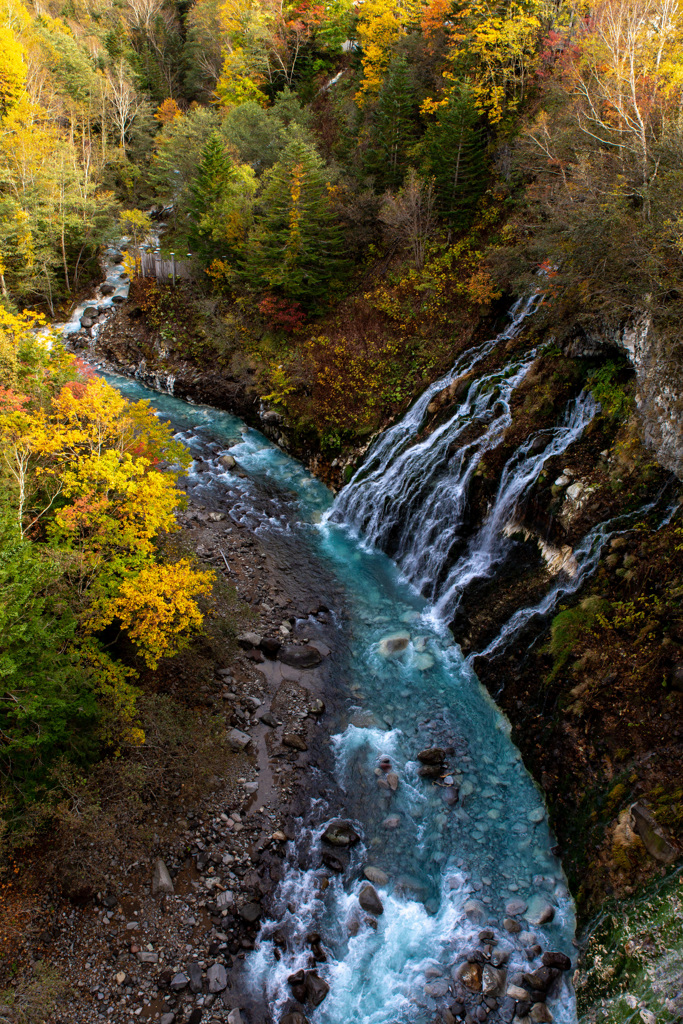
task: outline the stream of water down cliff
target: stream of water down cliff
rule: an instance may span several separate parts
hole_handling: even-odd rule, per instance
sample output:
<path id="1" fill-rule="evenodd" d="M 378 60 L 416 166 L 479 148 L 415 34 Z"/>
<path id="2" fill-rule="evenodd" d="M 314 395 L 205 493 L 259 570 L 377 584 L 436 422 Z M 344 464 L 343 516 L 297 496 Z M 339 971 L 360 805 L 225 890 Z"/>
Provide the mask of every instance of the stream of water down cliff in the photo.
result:
<path id="1" fill-rule="evenodd" d="M 534 301 L 518 303 L 504 333 L 464 357 L 447 376 L 430 387 L 401 421 L 386 431 L 372 447 L 361 470 L 336 499 L 297 462 L 231 415 L 153 392 L 123 378 L 108 378 L 130 398 L 146 397 L 164 418 L 169 418 L 195 458 L 188 485 L 197 498 L 217 509 L 230 492 L 230 514 L 287 549 L 294 574 L 322 566 L 344 592 L 345 616 L 337 623 L 341 642 L 329 661 L 339 680 L 341 705 L 330 747 L 337 783 L 344 795 L 343 808 L 329 806 L 312 781 L 310 807 L 290 848 L 287 872 L 273 899 L 272 921 L 263 923 L 259 944 L 246 960 L 247 986 L 277 1019 L 291 997 L 286 977 L 308 961 L 307 933 L 320 932 L 330 956 L 318 969 L 331 986 L 328 997 L 309 1016 L 317 1024 L 431 1021 L 447 1000 L 452 968 L 476 947 L 481 928 L 492 928 L 510 973 L 531 969 L 524 948 L 537 940 L 542 948 L 573 954 L 574 911 L 548 825 L 543 799 L 510 739 L 509 725 L 463 658 L 446 625 L 464 586 L 505 557 L 504 530 L 522 493 L 536 480 L 546 459 L 567 449 L 596 412 L 587 396 L 571 402 L 561 423 L 523 444 L 508 461 L 494 506 L 462 555 L 449 559 L 471 475 L 484 450 L 496 444 L 510 419 L 509 400 L 534 356 L 514 357 L 505 368 L 477 378 L 450 419 L 422 441 L 416 437 L 431 396 L 479 362 L 495 345 L 518 332 Z M 318 847 L 327 820 L 342 811 L 361 835 L 348 869 L 321 892 Z M 375 927 L 348 930 L 345 922 L 357 903 L 363 868 L 370 864 L 386 873 L 388 884 L 377 886 L 385 908 Z M 451 777 L 441 786 L 418 776 L 417 752 L 433 745 L 447 749 Z M 577 1017 L 568 973 L 549 1004 L 556 1021 L 569 1024 Z M 375 770 L 381 757 L 388 757 L 401 780 L 396 793 L 378 787 Z M 459 446 L 459 434 L 476 420 L 482 426 L 475 441 Z M 272 938 L 276 928 L 289 933 L 289 947 L 280 957 Z M 224 468 L 218 458 L 229 450 L 246 475 Z M 391 656 L 381 641 L 397 636 L 405 649 Z M 512 916 L 521 924 L 521 936 L 504 928 L 503 920 Z"/>

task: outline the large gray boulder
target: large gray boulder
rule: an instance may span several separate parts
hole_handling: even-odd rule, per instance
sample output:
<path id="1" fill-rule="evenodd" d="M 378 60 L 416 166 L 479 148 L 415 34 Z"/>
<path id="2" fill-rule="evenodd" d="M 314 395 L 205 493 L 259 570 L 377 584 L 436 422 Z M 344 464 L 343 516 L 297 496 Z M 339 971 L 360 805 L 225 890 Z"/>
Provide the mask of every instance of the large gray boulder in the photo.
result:
<path id="1" fill-rule="evenodd" d="M 220 964 L 215 964 L 207 970 L 207 980 L 210 993 L 219 993 L 227 988 L 227 973 L 225 967 Z"/>
<path id="2" fill-rule="evenodd" d="M 174 893 L 174 885 L 167 867 L 162 859 L 158 858 L 155 864 L 152 882 L 152 891 L 154 895 L 159 893 L 170 894 Z"/>

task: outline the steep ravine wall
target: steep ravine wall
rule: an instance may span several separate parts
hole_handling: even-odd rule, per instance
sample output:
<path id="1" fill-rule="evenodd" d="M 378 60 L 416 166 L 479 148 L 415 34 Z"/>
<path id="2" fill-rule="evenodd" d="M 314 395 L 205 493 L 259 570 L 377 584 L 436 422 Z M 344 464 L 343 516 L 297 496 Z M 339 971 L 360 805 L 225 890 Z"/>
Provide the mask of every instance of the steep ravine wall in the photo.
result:
<path id="1" fill-rule="evenodd" d="M 614 349 L 623 351 L 636 374 L 637 390 L 635 396 L 636 405 L 641 418 L 643 439 L 663 467 L 683 478 L 683 359 L 679 351 L 657 330 L 650 315 L 643 312 L 624 327 L 590 332 L 574 338 L 563 347 L 568 354 L 576 356 L 606 353 Z"/>

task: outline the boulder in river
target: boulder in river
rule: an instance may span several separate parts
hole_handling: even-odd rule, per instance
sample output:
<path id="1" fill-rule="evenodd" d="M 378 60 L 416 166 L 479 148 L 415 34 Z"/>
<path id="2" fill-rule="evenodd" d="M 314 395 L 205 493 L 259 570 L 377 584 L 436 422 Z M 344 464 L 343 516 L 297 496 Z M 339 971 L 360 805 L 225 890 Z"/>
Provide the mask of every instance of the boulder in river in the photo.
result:
<path id="1" fill-rule="evenodd" d="M 303 752 L 308 750 L 308 746 L 303 738 L 297 734 L 291 733 L 285 733 L 282 739 L 283 745 L 292 749 Z"/>
<path id="2" fill-rule="evenodd" d="M 507 902 L 506 907 L 506 913 L 510 916 L 516 916 L 524 913 L 527 909 L 527 904 L 524 900 L 518 899 L 512 899 Z"/>
<path id="3" fill-rule="evenodd" d="M 470 992 L 480 992 L 482 984 L 482 969 L 481 965 L 474 963 L 464 963 L 457 971 L 457 978 Z"/>
<path id="4" fill-rule="evenodd" d="M 541 1002 L 536 1002 L 531 1007 L 529 1014 L 529 1019 L 535 1024 L 552 1024 L 553 1020 L 553 1017 L 545 1003 Z"/>
<path id="5" fill-rule="evenodd" d="M 565 954 L 558 951 L 545 951 L 542 956 L 542 964 L 547 967 L 557 968 L 562 971 L 570 970 L 571 966 L 571 959 Z"/>
<path id="6" fill-rule="evenodd" d="M 240 647 L 246 650 L 259 647 L 262 641 L 262 637 L 258 634 L 251 631 L 241 633 L 237 638 L 237 641 Z"/>
<path id="7" fill-rule="evenodd" d="M 520 923 L 513 918 L 504 918 L 503 926 L 507 932 L 511 934 L 515 934 L 520 933 L 522 929 Z"/>
<path id="8" fill-rule="evenodd" d="M 305 971 L 305 988 L 308 998 L 314 1007 L 317 1007 L 327 996 L 330 987 L 328 983 L 323 979 L 313 970 Z"/>
<path id="9" fill-rule="evenodd" d="M 524 984 L 536 992 L 540 992 L 545 993 L 549 991 L 561 973 L 557 968 L 548 966 L 542 966 L 532 973 L 523 973 Z"/>
<path id="10" fill-rule="evenodd" d="M 309 1024 L 307 1019 L 301 1012 L 292 1012 L 286 1014 L 280 1018 L 279 1024 Z"/>
<path id="11" fill-rule="evenodd" d="M 392 657 L 401 653 L 407 648 L 410 641 L 410 634 L 404 632 L 400 632 L 388 636 L 380 640 L 379 645 L 379 652 L 384 657 Z"/>
<path id="12" fill-rule="evenodd" d="M 532 899 L 527 912 L 526 917 L 530 924 L 535 926 L 539 926 L 553 921 L 555 914 L 555 908 L 545 899 L 537 896 Z"/>
<path id="13" fill-rule="evenodd" d="M 336 847 L 349 847 L 354 845 L 359 842 L 360 837 L 351 823 L 347 821 L 340 820 L 331 823 L 327 826 L 321 837 L 323 842 Z"/>
<path id="14" fill-rule="evenodd" d="M 469 900 L 464 905 L 463 910 L 468 919 L 474 922 L 482 922 L 487 918 L 487 913 L 482 903 L 476 900 Z"/>
<path id="15" fill-rule="evenodd" d="M 316 648 L 309 646 L 284 645 L 280 650 L 277 656 L 279 661 L 291 667 L 301 669 L 307 669 L 314 668 L 322 662 L 322 656 Z"/>
<path id="16" fill-rule="evenodd" d="M 504 994 L 507 975 L 506 969 L 498 969 L 487 963 L 482 970 L 482 990 L 485 996 L 497 998 Z"/>
<path id="17" fill-rule="evenodd" d="M 288 976 L 287 980 L 295 999 L 302 1003 L 306 1001 L 307 993 L 305 983 L 305 970 L 302 968 Z"/>
<path id="18" fill-rule="evenodd" d="M 207 970 L 207 980 L 210 993 L 219 993 L 227 988 L 227 973 L 225 967 L 220 964 L 215 964 Z"/>
<path id="19" fill-rule="evenodd" d="M 251 737 L 246 733 L 235 728 L 229 731 L 227 735 L 227 743 L 233 750 L 240 751 L 245 749 L 251 741 Z"/>
<path id="20" fill-rule="evenodd" d="M 266 637 L 261 640 L 260 648 L 268 659 L 272 659 L 276 658 L 282 646 L 281 641 L 273 637 Z"/>
<path id="21" fill-rule="evenodd" d="M 368 882 L 362 887 L 358 897 L 360 905 L 364 910 L 376 916 L 383 914 L 384 908 L 381 900 L 373 885 Z"/>
<path id="22" fill-rule="evenodd" d="M 437 766 L 441 766 L 445 761 L 446 755 L 444 749 L 437 747 L 433 747 L 424 749 L 417 754 L 417 759 L 422 765 Z"/>
<path id="23" fill-rule="evenodd" d="M 262 909 L 259 903 L 252 901 L 244 904 L 239 908 L 239 915 L 246 923 L 253 924 L 261 917 Z"/>
<path id="24" fill-rule="evenodd" d="M 381 869 L 375 866 L 369 866 L 365 867 L 363 872 L 368 881 L 380 886 L 385 886 L 388 884 L 389 878 L 387 874 Z"/>

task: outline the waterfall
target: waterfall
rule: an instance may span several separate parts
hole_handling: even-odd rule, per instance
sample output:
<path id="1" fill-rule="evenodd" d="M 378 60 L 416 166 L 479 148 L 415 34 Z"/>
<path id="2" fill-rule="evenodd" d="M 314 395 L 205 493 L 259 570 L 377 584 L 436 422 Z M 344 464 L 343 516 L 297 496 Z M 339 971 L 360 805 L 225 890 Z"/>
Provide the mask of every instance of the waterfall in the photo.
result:
<path id="1" fill-rule="evenodd" d="M 572 552 L 577 570 L 572 574 L 560 573 L 548 590 L 536 604 L 517 609 L 503 625 L 496 637 L 482 650 L 471 654 L 467 660 L 470 665 L 479 657 L 487 658 L 499 653 L 535 618 L 545 618 L 557 607 L 561 599 L 575 593 L 597 567 L 603 546 L 613 537 L 629 529 L 631 525 L 657 509 L 660 505 L 662 493 L 656 499 L 629 513 L 623 514 L 598 524 L 588 531 Z M 676 500 L 668 507 L 659 523 L 659 528 L 668 524 L 680 506 Z"/>
<path id="2" fill-rule="evenodd" d="M 496 496 L 480 528 L 467 540 L 466 511 L 471 481 L 485 453 L 499 445 L 512 421 L 510 402 L 515 390 L 524 379 L 534 359 L 535 350 L 512 358 L 506 365 L 469 381 L 466 376 L 499 344 L 516 336 L 536 306 L 536 296 L 515 303 L 508 327 L 499 335 L 458 360 L 452 370 L 429 388 L 400 422 L 385 431 L 370 450 L 366 462 L 339 496 L 328 517 L 331 521 L 347 525 L 369 544 L 391 554 L 410 583 L 433 604 L 432 616 L 440 621 L 452 617 L 466 588 L 475 580 L 489 577 L 510 551 L 513 542 L 504 533 L 523 497 L 537 480 L 547 460 L 564 452 L 582 433 L 597 412 L 597 403 L 586 392 L 570 402 L 559 425 L 537 431 L 513 452 L 504 467 Z M 463 377 L 465 393 L 448 419 L 423 438 L 419 430 L 434 396 Z"/>
<path id="3" fill-rule="evenodd" d="M 474 580 L 491 576 L 496 565 L 503 561 L 513 542 L 503 533 L 523 495 L 538 478 L 547 459 L 562 453 L 583 434 L 585 428 L 595 415 L 598 407 L 591 395 L 584 392 L 568 405 L 563 422 L 557 427 L 541 430 L 535 433 L 517 449 L 505 465 L 494 504 L 481 526 L 468 543 L 467 552 L 449 571 L 435 607 L 435 614 L 440 618 L 453 613 L 465 588 Z"/>
<path id="4" fill-rule="evenodd" d="M 365 462 L 336 500 L 328 518 L 363 535 L 368 543 L 391 554 L 411 582 L 420 590 L 435 578 L 435 565 L 445 562 L 457 538 L 469 482 L 484 452 L 496 446 L 511 422 L 509 401 L 516 387 L 523 380 L 535 356 L 534 350 L 513 360 L 502 370 L 496 370 L 474 381 L 451 417 L 425 438 L 417 438 L 431 400 L 455 381 L 467 377 L 498 343 L 514 338 L 536 305 L 536 295 L 514 304 L 509 325 L 501 334 L 458 359 L 450 372 L 429 387 L 400 421 L 384 431 L 371 448 Z M 460 442 L 473 423 L 479 427 L 479 435 L 475 440 Z M 425 552 L 430 545 L 437 547 L 433 559 L 425 560 Z"/>

